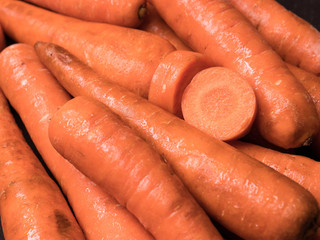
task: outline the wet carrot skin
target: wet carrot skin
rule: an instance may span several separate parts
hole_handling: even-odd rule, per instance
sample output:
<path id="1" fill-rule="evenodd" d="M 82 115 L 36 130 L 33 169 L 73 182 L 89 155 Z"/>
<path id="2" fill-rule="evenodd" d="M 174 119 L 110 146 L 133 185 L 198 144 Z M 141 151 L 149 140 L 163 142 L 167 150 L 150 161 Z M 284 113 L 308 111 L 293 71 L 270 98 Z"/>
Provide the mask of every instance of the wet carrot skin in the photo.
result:
<path id="1" fill-rule="evenodd" d="M 282 60 L 260 36 L 255 28 L 245 19 L 243 15 L 224 0 L 193 0 L 188 2 L 180 0 L 171 1 L 153 0 L 151 2 L 170 27 L 193 49 L 210 57 L 214 65 L 227 67 L 239 72 L 244 78 L 248 80 L 255 90 L 259 106 L 257 120 L 259 130 L 264 138 L 275 145 L 285 148 L 293 148 L 301 146 L 309 140 L 319 129 L 319 120 L 309 95 L 289 71 Z"/>
<path id="2" fill-rule="evenodd" d="M 0 159 L 0 205 L 2 229 L 4 234 L 5 239 L 24 239 L 28 238 L 47 239 L 84 239 L 83 233 L 73 215 L 64 197 L 59 188 L 48 175 L 38 159 L 36 157 L 24 138 L 13 117 L 6 99 L 1 90 L 0 95 Z"/>
<path id="3" fill-rule="evenodd" d="M 162 160 L 158 154 L 145 142 L 140 138 L 113 113 L 103 104 L 95 100 L 85 97 L 77 97 L 64 105 L 52 118 L 49 128 L 49 136 L 53 145 L 64 157 L 70 161 L 80 170 L 92 179 L 106 191 L 115 196 L 118 201 L 136 216 L 149 231 L 158 239 L 223 239 L 214 227 L 208 217 L 196 202 L 177 177 Z"/>
<path id="4" fill-rule="evenodd" d="M 152 144 L 174 170 L 197 200 L 203 206 L 210 216 L 230 230 L 245 239 L 301 239 L 314 232 L 314 224 L 318 216 L 318 206 L 313 196 L 301 186 L 272 169 L 240 152 L 227 144 L 212 138 L 187 124 L 182 120 L 121 87 L 105 81 L 85 65 L 62 49 L 51 44 L 40 43 L 35 46 L 39 57 L 53 73 L 64 87 L 74 96 L 84 95 L 92 97 L 104 103 L 124 121 L 137 131 L 147 141 Z M 70 69 L 74 70 L 70 75 Z M 267 219 L 272 219 L 271 223 Z"/>
<path id="5" fill-rule="evenodd" d="M 54 13 L 31 5 L 21 1 L 9 0 L 4 0 L 0 2 L 0 23 L 9 36 L 16 41 L 26 43 L 33 45 L 37 41 L 44 41 L 53 42 L 62 46 L 87 63 L 106 78 L 126 87 L 140 95 L 147 97 L 148 92 L 151 79 L 155 70 L 162 58 L 175 49 L 168 41 L 156 35 L 141 30 L 100 23 L 88 22 Z"/>
<path id="6" fill-rule="evenodd" d="M 57 0 L 53 1 L 41 0 L 27 0 L 27 1 L 42 7 L 73 17 L 85 20 L 97 22 L 103 22 L 121 26 L 132 27 L 136 27 L 140 25 L 144 17 L 146 9 L 146 0 L 115 1 L 109 0 L 105 1 L 101 1 L 77 0 L 72 1 Z"/>
<path id="7" fill-rule="evenodd" d="M 118 204 L 116 200 L 100 188 L 86 177 L 56 151 L 52 146 L 48 137 L 48 125 L 52 115 L 64 104 L 72 98 L 69 95 L 43 65 L 39 61 L 31 45 L 23 44 L 18 44 L 12 45 L 3 51 L 0 56 L 0 85 L 12 105 L 19 114 L 39 152 L 61 187 L 69 202 L 85 234 L 86 239 L 129 239 L 150 240 L 155 239 L 143 227 L 132 214 Z M 29 108 L 25 107 L 24 103 L 28 103 Z"/>
<path id="8" fill-rule="evenodd" d="M 270 0 L 227 0 L 248 18 L 253 25 L 257 28 L 260 33 L 268 42 L 282 57 L 286 61 L 316 74 L 320 74 L 320 33 L 312 25 L 286 9 L 276 1 Z"/>

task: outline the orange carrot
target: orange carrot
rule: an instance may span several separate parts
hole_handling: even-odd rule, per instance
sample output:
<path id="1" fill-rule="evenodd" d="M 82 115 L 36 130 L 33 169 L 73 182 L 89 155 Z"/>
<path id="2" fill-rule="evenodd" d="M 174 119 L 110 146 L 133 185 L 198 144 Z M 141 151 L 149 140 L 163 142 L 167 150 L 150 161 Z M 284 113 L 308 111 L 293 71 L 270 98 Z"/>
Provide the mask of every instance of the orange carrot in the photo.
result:
<path id="1" fill-rule="evenodd" d="M 18 42 L 28 43 L 33 45 L 36 41 L 47 41 L 57 43 L 64 47 L 84 61 L 109 80 L 116 82 L 141 95 L 147 97 L 150 83 L 153 74 L 161 59 L 175 48 L 167 41 L 156 35 L 140 30 L 128 28 L 107 24 L 89 22 L 83 21 L 51 12 L 45 10 L 20 1 L 10 0 L 0 0 L 0 23 L 11 38 Z"/>
<path id="2" fill-rule="evenodd" d="M 183 184 L 150 145 L 136 135 L 134 131 L 125 124 L 103 104 L 96 100 L 85 97 L 76 97 L 64 105 L 54 115 L 49 125 L 49 137 L 54 147 L 67 159 L 86 175 L 114 197 L 140 220 L 143 225 L 158 239 L 191 239 L 219 239 L 223 239 L 213 226 L 209 218 L 190 194 Z"/>
<path id="3" fill-rule="evenodd" d="M 214 220 L 244 239 L 291 239 L 302 239 L 314 233 L 318 214 L 318 205 L 313 196 L 301 186 L 273 169 L 244 154 L 227 144 L 204 133 L 188 124 L 183 120 L 179 118 L 122 87 L 107 81 L 97 74 L 88 66 L 59 46 L 48 43 L 36 43 L 35 48 L 37 53 L 41 60 L 57 78 L 60 83 L 74 96 L 90 96 L 104 103 L 124 121 L 133 128 L 163 156 L 200 204 Z"/>
<path id="4" fill-rule="evenodd" d="M 178 0 L 152 0 L 151 2 L 162 17 L 183 41 L 194 50 L 205 54 L 212 60 L 215 66 L 223 66 L 239 72 L 254 88 L 258 103 L 257 124 L 262 136 L 270 142 L 284 148 L 294 148 L 303 145 L 319 130 L 319 120 L 311 99 L 307 92 L 288 70 L 281 58 L 277 55 L 239 11 L 223 0 L 192 0 L 188 1 Z"/>
<path id="5" fill-rule="evenodd" d="M 178 50 L 170 53 L 161 61 L 154 74 L 151 81 L 148 96 L 148 100 L 157 105 L 169 111 L 178 116 L 182 116 L 181 107 L 181 100 L 184 90 L 190 82 L 194 75 L 203 69 L 209 67 L 209 63 L 207 58 L 203 55 L 195 52 L 182 50 Z"/>
<path id="6" fill-rule="evenodd" d="M 26 0 L 26 1 L 48 9 L 50 9 L 56 12 L 80 19 L 97 22 L 103 22 L 112 24 L 117 25 L 129 27 L 137 27 L 141 23 L 143 18 L 146 13 L 146 0 L 119 0 L 115 1 L 111 0 L 96 0 L 93 2 L 89 0 L 53 0 L 55 1 L 48 0 Z"/>
<path id="7" fill-rule="evenodd" d="M 59 188 L 49 176 L 25 140 L 12 115 L 6 99 L 0 89 L 0 142 L 1 146 L 0 151 L 0 192 L 1 190 L 0 200 L 1 222 L 5 239 L 72 239 L 76 240 L 85 238 L 67 203 Z"/>
<path id="8" fill-rule="evenodd" d="M 140 26 L 138 28 L 148 32 L 153 33 L 167 40 L 178 50 L 185 50 L 189 51 L 191 50 L 174 32 L 165 22 L 159 15 L 153 6 L 148 1 L 147 6 L 147 10 L 148 8 L 147 14 L 144 20 Z"/>
<path id="9" fill-rule="evenodd" d="M 233 141 L 228 143 L 230 144 L 239 150 L 258 160 L 271 167 L 277 171 L 285 175 L 298 183 L 304 187 L 311 192 L 320 205 L 320 180 L 319 175 L 320 167 L 320 163 L 310 158 L 303 156 L 284 153 L 267 148 L 254 144 L 241 141 Z"/>
<path id="10" fill-rule="evenodd" d="M 105 193 L 91 181 L 81 173 L 59 154 L 55 150 L 50 143 L 48 135 L 48 126 L 52 115 L 64 104 L 71 98 L 68 94 L 48 71 L 39 61 L 34 51 L 33 47 L 25 44 L 14 44 L 2 51 L 0 55 L 0 85 L 10 102 L 21 118 L 34 143 L 46 164 L 55 177 L 66 196 L 87 239 L 145 239 L 149 240 L 153 239 L 132 214 L 122 207 L 110 196 Z"/>
<path id="11" fill-rule="evenodd" d="M 287 64 L 287 65 L 289 69 L 303 85 L 310 95 L 315 105 L 318 114 L 320 117 L 320 77 L 319 77 L 314 74 L 309 72 L 290 64 Z M 320 132 L 318 132 L 314 137 L 312 140 L 311 147 L 314 152 L 318 155 L 320 156 Z"/>
<path id="12" fill-rule="evenodd" d="M 184 92 L 182 99 L 182 111 L 184 119 L 190 124 L 210 135 L 221 140 L 225 141 L 238 139 L 246 135 L 249 131 L 255 119 L 257 110 L 255 93 L 247 81 L 241 77 L 238 73 L 226 68 L 220 67 L 212 67 L 203 70 L 196 74 Z"/>
<path id="13" fill-rule="evenodd" d="M 228 0 L 231 4 L 244 14 L 257 29 L 259 32 L 267 41 L 286 61 L 316 74 L 320 74 L 320 32 L 312 26 L 312 25 L 290 11 L 284 8 L 281 4 L 274 0 Z"/>
<path id="14" fill-rule="evenodd" d="M 5 41 L 6 43 L 5 38 L 1 25 L 0 26 L 0 51 L 5 48 Z"/>

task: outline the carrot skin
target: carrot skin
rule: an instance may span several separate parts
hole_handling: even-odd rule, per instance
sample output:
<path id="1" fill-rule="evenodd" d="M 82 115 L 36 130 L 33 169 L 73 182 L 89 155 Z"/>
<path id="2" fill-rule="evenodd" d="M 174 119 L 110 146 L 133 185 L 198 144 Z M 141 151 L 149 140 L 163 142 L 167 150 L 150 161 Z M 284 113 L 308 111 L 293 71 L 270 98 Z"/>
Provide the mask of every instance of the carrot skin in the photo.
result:
<path id="1" fill-rule="evenodd" d="M 285 175 L 301 185 L 311 192 L 315 198 L 320 205 L 320 181 L 319 177 L 320 163 L 310 158 L 303 156 L 284 153 L 254 144 L 241 141 L 232 141 L 228 143 L 230 144 L 239 150 L 258 160 L 271 167 L 277 171 Z"/>
<path id="2" fill-rule="evenodd" d="M 174 32 L 165 22 L 159 15 L 154 7 L 148 1 L 147 6 L 148 11 L 144 20 L 140 26 L 139 25 L 139 29 L 158 35 L 163 38 L 167 40 L 178 50 L 182 50 L 191 51 L 191 48 L 186 45 Z"/>
<path id="3" fill-rule="evenodd" d="M 183 120 L 152 104 L 146 100 L 121 87 L 106 81 L 78 59 L 73 56 L 64 49 L 53 44 L 40 42 L 35 45 L 36 51 L 42 62 L 46 65 L 68 92 L 74 96 L 88 96 L 96 99 L 105 104 L 124 121 L 133 128 L 164 157 L 192 194 L 209 215 L 232 232 L 245 239 L 301 239 L 314 233 L 319 210 L 317 203 L 313 196 L 301 186 L 283 175 L 221 141 L 210 137 L 189 125 Z"/>
<path id="4" fill-rule="evenodd" d="M 163 57 L 175 49 L 169 42 L 156 35 L 141 30 L 100 23 L 88 22 L 57 14 L 31 5 L 21 1 L 9 0 L 4 0 L 0 2 L 0 23 L 9 36 L 16 41 L 26 43 L 33 45 L 37 41 L 46 41 L 55 43 L 62 46 L 87 63 L 106 78 L 119 84 L 143 96 L 147 97 L 148 92 L 151 79 L 156 68 Z"/>
<path id="5" fill-rule="evenodd" d="M 178 0 L 152 0 L 151 2 L 164 20 L 189 47 L 208 56 L 215 66 L 224 66 L 240 73 L 251 84 L 255 91 L 258 102 L 257 124 L 262 136 L 270 142 L 283 148 L 296 148 L 307 142 L 319 129 L 319 120 L 310 97 L 306 91 L 290 72 L 280 57 L 270 47 L 251 24 L 241 13 L 224 0 L 192 0 L 188 1 Z"/>
<path id="6" fill-rule="evenodd" d="M 287 65 L 289 69 L 296 77 L 301 83 L 303 85 L 310 95 L 313 101 L 317 111 L 317 112 L 320 117 L 320 77 L 310 72 L 304 70 L 293 65 L 287 63 Z M 313 138 L 311 143 L 311 147 L 314 153 L 320 156 L 320 130 Z"/>
<path id="7" fill-rule="evenodd" d="M 256 117 L 257 107 L 255 94 L 250 84 L 237 73 L 229 69 L 222 67 L 211 67 L 198 72 L 193 78 L 191 82 L 186 88 L 182 97 L 181 106 L 184 120 L 191 125 L 192 125 L 211 136 L 224 141 L 238 139 L 244 136 L 249 132 Z"/>
<path id="8" fill-rule="evenodd" d="M 87 0 L 71 0 L 66 1 L 62 0 L 57 0 L 53 1 L 47 0 L 28 0 L 26 1 L 34 4 L 54 11 L 69 16 L 84 20 L 96 22 L 102 22 L 121 26 L 130 27 L 136 27 L 140 25 L 145 14 L 146 10 L 146 0 L 113 1 L 109 0 L 105 1 L 101 0 L 95 1 L 94 2 Z"/>
<path id="9" fill-rule="evenodd" d="M 122 207 L 109 195 L 104 192 L 100 188 L 81 173 L 55 150 L 50 143 L 48 135 L 48 127 L 51 116 L 64 104 L 70 100 L 70 96 L 49 72 L 40 62 L 32 46 L 19 43 L 6 48 L 0 55 L 0 85 L 12 105 L 17 111 L 25 125 L 33 141 L 48 167 L 51 171 L 65 194 L 87 239 L 143 239 L 150 240 L 154 238 L 143 227 L 132 214 Z"/>
<path id="10" fill-rule="evenodd" d="M 155 104 L 180 117 L 182 117 L 181 106 L 181 101 L 183 93 L 185 89 L 191 81 L 195 74 L 204 69 L 209 67 L 209 62 L 207 58 L 202 54 L 190 51 L 181 50 L 177 50 L 170 53 L 161 61 L 153 75 L 150 85 L 148 96 L 149 101 Z"/>
<path id="11" fill-rule="evenodd" d="M 143 140 L 103 104 L 96 100 L 85 97 L 76 97 L 64 105 L 54 115 L 49 126 L 49 137 L 54 147 L 81 171 L 112 195 L 123 205 L 138 218 L 143 225 L 158 239 L 223 239 L 213 226 L 209 218 L 177 177 L 150 145 Z"/>
<path id="12" fill-rule="evenodd" d="M 0 172 L 0 204 L 1 220 L 3 232 L 6 239 L 23 239 L 27 234 L 29 238 L 46 239 L 84 239 L 84 236 L 67 203 L 59 188 L 49 176 L 27 143 L 23 136 L 12 115 L 6 99 L 1 90 L 0 92 L 0 160 L 1 169 Z"/>
<path id="13" fill-rule="evenodd" d="M 282 57 L 286 61 L 316 74 L 320 74 L 320 32 L 312 26 L 312 25 L 285 8 L 279 3 L 273 0 L 227 0 L 249 19 L 252 24 L 257 28 L 259 32 L 266 40 Z"/>

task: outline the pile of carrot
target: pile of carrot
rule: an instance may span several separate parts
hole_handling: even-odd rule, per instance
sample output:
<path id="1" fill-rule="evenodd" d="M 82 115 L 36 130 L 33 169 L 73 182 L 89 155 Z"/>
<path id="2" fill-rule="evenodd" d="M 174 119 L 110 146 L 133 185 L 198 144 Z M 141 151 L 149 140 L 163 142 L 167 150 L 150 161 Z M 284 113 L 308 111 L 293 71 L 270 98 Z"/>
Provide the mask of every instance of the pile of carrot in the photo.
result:
<path id="1" fill-rule="evenodd" d="M 0 0 L 0 160 L 0 209 L 1 223 L 5 239 L 57 239 L 121 239 L 220 240 L 224 239 L 265 240 L 320 240 L 320 180 L 318 176 L 320 151 L 320 32 L 311 25 L 273 0 L 132 0 L 60 1 L 38 0 Z"/>

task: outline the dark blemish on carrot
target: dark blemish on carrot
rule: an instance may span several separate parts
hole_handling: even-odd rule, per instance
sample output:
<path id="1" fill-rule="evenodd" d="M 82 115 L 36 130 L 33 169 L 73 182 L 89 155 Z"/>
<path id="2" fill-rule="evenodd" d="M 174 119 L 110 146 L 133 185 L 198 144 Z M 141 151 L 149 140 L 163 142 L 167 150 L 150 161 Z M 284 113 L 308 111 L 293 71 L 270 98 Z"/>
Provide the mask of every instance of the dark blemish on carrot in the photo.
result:
<path id="1" fill-rule="evenodd" d="M 71 222 L 68 219 L 61 211 L 57 210 L 54 211 L 56 221 L 57 229 L 60 234 L 66 234 L 69 230 L 71 226 Z"/>

